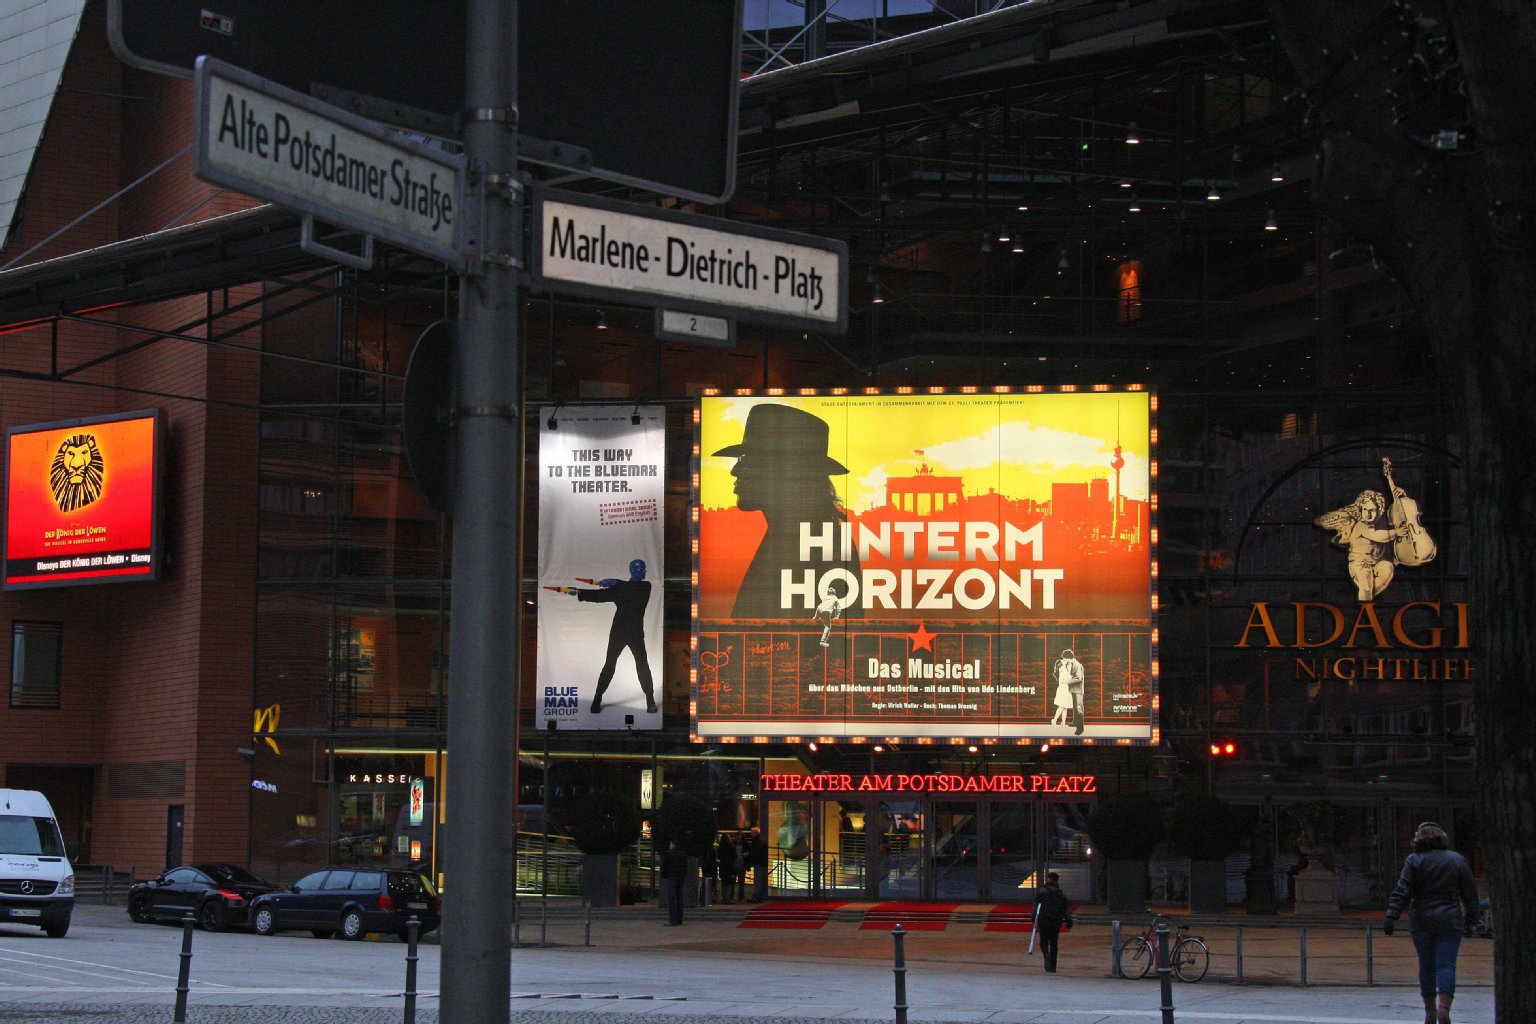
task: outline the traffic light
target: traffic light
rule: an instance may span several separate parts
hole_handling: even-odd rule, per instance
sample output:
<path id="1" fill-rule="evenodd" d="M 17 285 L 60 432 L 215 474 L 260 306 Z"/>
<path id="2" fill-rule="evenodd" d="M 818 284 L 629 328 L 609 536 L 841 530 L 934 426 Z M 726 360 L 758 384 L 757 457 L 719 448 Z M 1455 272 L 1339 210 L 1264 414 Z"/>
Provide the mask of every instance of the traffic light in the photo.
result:
<path id="1" fill-rule="evenodd" d="M 1212 741 L 1209 747 L 1209 752 L 1212 757 L 1235 757 L 1238 752 L 1238 746 L 1233 740 L 1222 740 L 1220 741 Z"/>

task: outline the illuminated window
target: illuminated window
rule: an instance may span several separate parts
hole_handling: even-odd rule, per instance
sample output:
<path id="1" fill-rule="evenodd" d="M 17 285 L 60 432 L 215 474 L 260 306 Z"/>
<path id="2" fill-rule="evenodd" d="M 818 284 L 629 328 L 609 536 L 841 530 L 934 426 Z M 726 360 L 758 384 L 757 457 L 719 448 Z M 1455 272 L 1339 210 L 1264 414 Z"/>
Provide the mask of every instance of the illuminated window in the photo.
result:
<path id="1" fill-rule="evenodd" d="M 14 621 L 13 625 L 12 678 L 10 693 L 10 708 L 56 709 L 60 707 L 62 652 L 62 623 Z"/>
<path id="2" fill-rule="evenodd" d="M 1142 267 L 1140 261 L 1135 259 L 1122 262 L 1118 268 L 1117 299 L 1117 318 L 1122 324 L 1138 321 L 1142 314 L 1140 279 Z"/>

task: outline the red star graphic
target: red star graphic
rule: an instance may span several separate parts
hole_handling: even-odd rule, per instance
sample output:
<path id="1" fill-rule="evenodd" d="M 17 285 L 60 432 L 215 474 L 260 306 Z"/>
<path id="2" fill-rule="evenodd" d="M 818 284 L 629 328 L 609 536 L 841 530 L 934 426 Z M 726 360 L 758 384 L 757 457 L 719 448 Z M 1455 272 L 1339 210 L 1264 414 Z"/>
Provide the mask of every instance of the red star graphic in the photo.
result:
<path id="1" fill-rule="evenodd" d="M 916 632 L 906 634 L 911 642 L 911 653 L 926 649 L 933 654 L 933 644 L 936 634 L 929 633 L 926 629 L 925 624 L 920 623 Z"/>

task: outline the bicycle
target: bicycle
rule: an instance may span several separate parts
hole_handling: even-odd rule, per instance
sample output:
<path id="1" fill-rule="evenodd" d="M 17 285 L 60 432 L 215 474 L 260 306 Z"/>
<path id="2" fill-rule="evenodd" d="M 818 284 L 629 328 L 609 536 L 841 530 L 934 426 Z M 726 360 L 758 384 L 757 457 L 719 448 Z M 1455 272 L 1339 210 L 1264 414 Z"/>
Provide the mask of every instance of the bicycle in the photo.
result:
<path id="1" fill-rule="evenodd" d="M 1209 949 L 1201 937 L 1188 935 L 1186 925 L 1178 924 L 1175 929 L 1170 956 L 1172 972 L 1178 980 L 1193 984 L 1202 980 L 1208 970 L 1210 957 Z M 1146 977 L 1157 964 L 1157 944 L 1156 927 L 1159 921 L 1168 920 L 1164 915 L 1155 915 L 1144 932 L 1126 941 L 1121 948 L 1120 969 L 1124 977 L 1137 979 Z"/>

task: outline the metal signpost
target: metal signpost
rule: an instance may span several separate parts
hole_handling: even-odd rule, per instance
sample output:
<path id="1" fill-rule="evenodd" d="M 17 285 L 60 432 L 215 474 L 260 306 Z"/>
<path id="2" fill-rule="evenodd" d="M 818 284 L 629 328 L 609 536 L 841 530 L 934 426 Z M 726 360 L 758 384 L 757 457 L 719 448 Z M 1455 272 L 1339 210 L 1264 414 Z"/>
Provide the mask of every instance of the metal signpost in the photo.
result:
<path id="1" fill-rule="evenodd" d="M 517 3 L 504 0 L 469 0 L 466 22 L 465 105 L 462 137 L 471 193 L 477 193 L 482 214 L 476 231 L 465 239 L 470 272 L 461 277 L 455 413 L 455 462 L 450 649 L 453 659 L 448 717 L 449 779 L 457 772 L 467 783 L 454 789 L 448 826 L 451 870 L 444 921 L 440 1013 L 444 1024 L 508 1024 L 510 1013 L 511 940 L 516 870 L 515 804 L 520 648 L 517 596 L 521 578 L 522 436 L 518 279 L 523 254 L 518 154 Z"/>

